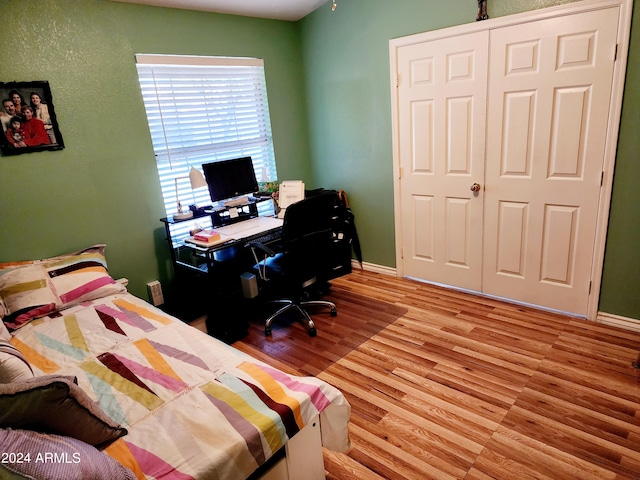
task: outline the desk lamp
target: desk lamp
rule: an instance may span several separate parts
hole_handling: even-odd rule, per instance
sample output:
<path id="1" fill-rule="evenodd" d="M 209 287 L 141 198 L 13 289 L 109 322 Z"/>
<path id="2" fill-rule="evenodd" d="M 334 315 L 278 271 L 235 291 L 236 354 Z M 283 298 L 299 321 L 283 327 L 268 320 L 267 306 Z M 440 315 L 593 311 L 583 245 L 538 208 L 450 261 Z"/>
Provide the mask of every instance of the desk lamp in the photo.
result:
<path id="1" fill-rule="evenodd" d="M 184 212 L 181 203 L 179 199 L 178 184 L 178 180 L 186 178 L 189 178 L 192 191 L 194 189 L 203 187 L 207 185 L 206 181 L 203 175 L 199 170 L 194 167 L 191 167 L 188 177 L 187 176 L 177 177 L 174 178 L 176 194 L 176 199 L 178 212 L 172 216 L 176 220 L 183 220 L 188 219 L 193 217 L 193 212 L 191 211 Z"/>

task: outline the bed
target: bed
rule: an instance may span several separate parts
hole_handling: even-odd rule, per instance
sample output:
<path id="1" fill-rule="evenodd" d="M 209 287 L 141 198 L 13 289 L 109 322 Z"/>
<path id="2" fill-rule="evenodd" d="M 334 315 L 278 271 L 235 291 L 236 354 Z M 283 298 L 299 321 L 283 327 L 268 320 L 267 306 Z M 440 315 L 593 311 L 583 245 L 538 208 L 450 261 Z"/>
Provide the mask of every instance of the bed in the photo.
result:
<path id="1" fill-rule="evenodd" d="M 310 479 L 323 478 L 322 447 L 344 452 L 349 448 L 348 425 L 350 405 L 337 389 L 314 377 L 294 377 L 255 359 L 187 325 L 127 292 L 124 281 L 115 281 L 108 273 L 103 244 L 80 251 L 43 260 L 0 265 L 0 314 L 3 318 L 0 347 L 0 477 L 8 478 L 56 478 L 221 479 L 280 478 Z"/>

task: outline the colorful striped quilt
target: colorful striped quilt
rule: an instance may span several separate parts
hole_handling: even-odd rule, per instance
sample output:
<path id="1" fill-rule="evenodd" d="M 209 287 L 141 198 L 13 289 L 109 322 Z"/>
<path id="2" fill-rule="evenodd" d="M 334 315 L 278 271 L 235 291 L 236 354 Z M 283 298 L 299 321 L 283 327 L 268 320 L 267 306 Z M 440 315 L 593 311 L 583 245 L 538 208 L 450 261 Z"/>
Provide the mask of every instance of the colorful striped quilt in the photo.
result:
<path id="1" fill-rule="evenodd" d="M 28 359 L 36 375 L 59 374 L 76 376 L 80 385 L 114 421 L 127 428 L 129 433 L 108 446 L 104 451 L 130 469 L 141 479 L 244 479 L 276 452 L 311 419 L 320 414 L 323 446 L 343 452 L 349 445 L 347 429 L 350 405 L 338 390 L 317 378 L 290 376 L 250 357 L 187 325 L 126 292 L 67 309 L 62 315 L 35 320 L 15 332 L 11 342 Z"/>

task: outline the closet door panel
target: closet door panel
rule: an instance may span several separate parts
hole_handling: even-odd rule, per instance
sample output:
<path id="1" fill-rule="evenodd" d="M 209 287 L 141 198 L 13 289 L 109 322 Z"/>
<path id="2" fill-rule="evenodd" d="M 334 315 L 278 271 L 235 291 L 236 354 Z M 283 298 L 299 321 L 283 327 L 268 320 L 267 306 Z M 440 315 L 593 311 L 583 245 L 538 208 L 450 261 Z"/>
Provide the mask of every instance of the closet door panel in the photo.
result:
<path id="1" fill-rule="evenodd" d="M 484 147 L 486 108 L 486 79 L 488 59 L 488 31 L 405 46 L 398 49 L 398 137 L 401 178 L 400 185 L 403 268 L 405 275 L 475 290 L 481 289 L 482 261 L 482 192 L 472 192 L 470 188 L 474 182 L 482 183 L 484 164 Z"/>
<path id="2" fill-rule="evenodd" d="M 489 70 L 484 245 L 483 292 L 586 316 L 598 210 L 614 61 L 618 16 L 618 7 L 572 15 L 570 20 L 562 17 L 492 30 L 490 35 L 491 59 Z M 521 236 L 519 243 L 525 250 L 523 255 L 512 245 L 507 247 L 504 241 Z M 509 212 L 515 204 L 528 213 L 519 220 Z"/>

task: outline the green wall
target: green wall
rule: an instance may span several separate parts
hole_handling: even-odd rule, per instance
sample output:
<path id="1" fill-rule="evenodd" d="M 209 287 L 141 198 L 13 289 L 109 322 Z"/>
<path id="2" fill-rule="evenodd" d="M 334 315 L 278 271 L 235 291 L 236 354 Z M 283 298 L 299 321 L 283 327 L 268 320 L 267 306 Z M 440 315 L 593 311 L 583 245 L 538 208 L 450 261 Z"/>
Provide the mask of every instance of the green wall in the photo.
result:
<path id="1" fill-rule="evenodd" d="M 155 162 L 135 67 L 134 53 L 145 53 L 264 57 L 278 169 L 294 178 L 310 177 L 305 103 L 303 95 L 301 54 L 298 24 L 294 23 L 135 5 L 99 0 L 1 0 L 0 5 L 5 21 L 11 11 L 11 28 L 0 28 L 0 81 L 46 80 L 50 82 L 55 109 L 65 144 L 63 151 L 31 153 L 0 158 L 0 261 L 39 258 L 64 253 L 96 243 L 107 243 L 107 256 L 112 276 L 130 278 L 130 291 L 146 298 L 146 282 L 159 278 L 167 288 L 171 271 L 164 234 L 159 218 L 165 216 Z"/>
<path id="2" fill-rule="evenodd" d="M 328 3 L 300 22 L 284 22 L 125 4 L 101 0 L 0 0 L 3 13 L 12 12 L 11 28 L 0 29 L 0 81 L 49 80 L 66 149 L 0 158 L 0 261 L 36 258 L 59 254 L 100 242 L 108 243 L 107 255 L 113 276 L 128 276 L 132 293 L 146 297 L 145 282 L 159 277 L 166 289 L 171 274 L 164 234 L 158 219 L 165 215 L 133 59 L 134 53 L 150 53 L 253 56 L 264 57 L 278 169 L 281 179 L 304 178 L 311 187 L 345 188 L 354 210 L 366 262 L 394 267 L 395 261 L 388 39 L 475 21 L 476 1 L 466 0 L 431 1 L 419 0 L 340 0 L 334 13 Z M 639 99 L 640 13 L 636 8 L 634 18 L 603 281 L 600 310 L 640 319 L 639 273 L 640 267 L 638 207 L 640 190 L 634 185 L 640 173 Z M 567 1 L 489 0 L 489 16 L 494 17 L 560 4 Z"/>
<path id="3" fill-rule="evenodd" d="M 322 185 L 346 190 L 355 213 L 365 261 L 386 266 L 395 266 L 395 241 L 394 237 L 390 75 L 389 70 L 389 39 L 475 21 L 477 3 L 469 0 L 425 1 L 421 0 L 342 0 L 334 13 L 328 8 L 322 8 L 302 20 L 303 57 L 305 64 L 312 161 L 315 181 Z M 640 189 L 636 186 L 640 173 L 639 97 L 640 93 L 640 5 L 635 6 L 623 110 L 601 296 L 600 310 L 610 313 L 640 319 L 640 221 Z M 496 17 L 566 3 L 570 1 L 488 0 L 489 17 Z"/>
<path id="4" fill-rule="evenodd" d="M 614 178 L 614 187 L 610 212 L 603 280 L 599 307 L 601 311 L 633 318 L 640 319 L 640 244 L 640 189 L 637 182 L 640 177 L 640 3 L 635 0 L 631 31 L 630 51 L 628 61 L 623 105 Z"/>

